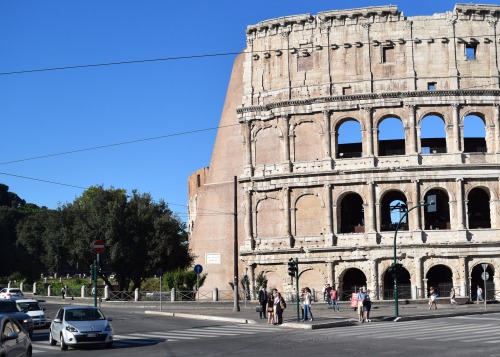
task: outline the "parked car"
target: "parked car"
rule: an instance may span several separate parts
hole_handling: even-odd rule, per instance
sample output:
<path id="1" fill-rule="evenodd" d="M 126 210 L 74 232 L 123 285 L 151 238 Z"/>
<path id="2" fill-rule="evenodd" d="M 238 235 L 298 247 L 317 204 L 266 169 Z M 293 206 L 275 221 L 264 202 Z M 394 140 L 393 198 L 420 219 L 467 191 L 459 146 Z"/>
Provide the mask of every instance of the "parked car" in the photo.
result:
<path id="1" fill-rule="evenodd" d="M 51 323 L 49 333 L 49 343 L 53 346 L 60 342 L 60 350 L 67 350 L 69 346 L 87 345 L 90 344 L 103 344 L 107 347 L 111 347 L 113 343 L 113 329 L 109 321 L 112 321 L 112 318 L 106 318 L 99 308 L 91 306 L 81 306 L 76 305 L 72 306 L 66 306 L 58 310 L 57 314 Z"/>
<path id="2" fill-rule="evenodd" d="M 19 299 L 15 301 L 17 305 L 20 310 L 28 314 L 33 320 L 34 328 L 40 328 L 45 327 L 46 323 L 47 323 L 45 313 L 45 308 L 41 307 L 38 300 L 32 299 Z"/>
<path id="3" fill-rule="evenodd" d="M 28 334 L 16 320 L 8 316 L 0 314 L 0 356 L 10 357 L 21 356 L 32 357 L 32 345 L 31 340 Z"/>
<path id="4" fill-rule="evenodd" d="M 34 327 L 33 323 L 33 319 L 27 314 L 21 311 L 18 307 L 15 301 L 11 300 L 0 300 L 0 314 L 8 316 L 18 321 L 19 324 L 26 330 L 30 337 L 32 336 Z"/>
<path id="5" fill-rule="evenodd" d="M 20 289 L 16 288 L 3 288 L 0 292 L 0 299 L 11 299 L 13 300 L 25 298 L 23 293 Z"/>

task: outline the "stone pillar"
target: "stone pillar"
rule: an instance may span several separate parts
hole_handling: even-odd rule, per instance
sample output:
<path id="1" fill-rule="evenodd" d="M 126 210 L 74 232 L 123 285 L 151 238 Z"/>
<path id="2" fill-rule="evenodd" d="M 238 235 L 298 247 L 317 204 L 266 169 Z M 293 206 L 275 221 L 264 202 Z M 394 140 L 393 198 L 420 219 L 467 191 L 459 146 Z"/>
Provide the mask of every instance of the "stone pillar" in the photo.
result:
<path id="1" fill-rule="evenodd" d="M 376 259 L 372 259 L 374 260 L 369 261 L 370 265 L 370 278 L 367 283 L 368 287 L 366 288 L 371 291 L 372 294 L 375 294 L 375 296 L 371 295 L 373 299 L 379 300 L 378 276 L 378 260 Z"/>
<path id="2" fill-rule="evenodd" d="M 468 291 L 467 286 L 468 276 L 467 271 L 468 273 L 467 264 L 467 256 L 459 256 L 459 277 L 458 281 L 457 281 L 460 288 L 459 296 L 463 297 L 467 296 Z"/>
<path id="3" fill-rule="evenodd" d="M 247 122 L 247 125 L 245 126 L 246 134 L 246 163 L 248 167 L 248 170 L 249 176 L 253 176 L 253 171 L 252 150 L 252 133 L 251 122 Z"/>
<path id="4" fill-rule="evenodd" d="M 256 287 L 255 274 L 255 270 L 256 264 L 255 266 L 254 264 L 249 266 L 250 268 L 250 277 L 249 275 L 250 282 L 250 286 L 251 296 L 252 300 L 256 300 Z M 258 288 L 260 288 L 259 286 Z"/>
<path id="5" fill-rule="evenodd" d="M 494 114 L 495 136 L 494 140 L 495 144 L 495 152 L 500 155 L 500 105 L 497 104 L 493 106 L 494 110 Z"/>
<path id="6" fill-rule="evenodd" d="M 376 214 L 375 191 L 375 183 L 372 181 L 367 182 L 369 192 L 368 199 L 368 206 L 365 210 L 365 225 L 368 233 L 373 233 L 377 231 L 376 222 Z"/>
<path id="7" fill-rule="evenodd" d="M 423 270 L 422 259 L 421 257 L 416 257 L 414 258 L 415 280 L 415 288 L 417 289 L 412 289 L 412 291 L 416 291 L 416 292 L 413 297 L 414 299 L 423 298 L 425 294 L 424 295 L 425 288 L 423 283 L 422 274 Z"/>
<path id="8" fill-rule="evenodd" d="M 328 184 L 324 185 L 324 190 L 326 194 L 327 200 L 326 219 L 327 225 L 326 223 L 325 242 L 325 246 L 332 246 L 333 244 L 333 222 L 332 199 L 332 186 L 331 184 Z"/>
<path id="9" fill-rule="evenodd" d="M 457 226 L 459 230 L 463 230 L 465 229 L 464 212 L 464 201 L 463 182 L 463 178 L 458 178 L 460 179 L 456 179 L 457 204 Z"/>
<path id="10" fill-rule="evenodd" d="M 332 226 L 334 235 L 339 233 L 338 220 L 338 212 L 336 203 L 333 203 L 332 206 L 333 228 Z"/>
<path id="11" fill-rule="evenodd" d="M 327 283 L 331 285 L 333 288 L 335 282 L 334 273 L 333 262 L 329 261 L 328 263 L 327 261 Z"/>
<path id="12" fill-rule="evenodd" d="M 414 105 L 406 105 L 407 110 L 409 113 L 410 120 L 409 131 L 409 143 L 410 141 L 409 149 L 408 153 L 411 155 L 415 155 L 418 154 L 418 136 L 417 129 L 416 110 L 416 106 Z"/>
<path id="13" fill-rule="evenodd" d="M 338 134 L 336 130 L 331 130 L 330 134 L 331 138 L 333 135 L 333 145 L 331 145 L 331 157 L 335 159 L 338 158 Z"/>
<path id="14" fill-rule="evenodd" d="M 249 189 L 245 191 L 245 245 L 245 249 L 250 250 L 255 248 L 253 236 L 253 218 L 252 195 L 252 191 Z"/>
<path id="15" fill-rule="evenodd" d="M 373 108 L 369 107 L 364 107 L 363 109 L 365 110 L 366 116 L 365 115 L 366 130 L 364 131 L 365 135 L 365 140 L 363 140 L 364 143 L 366 139 L 366 147 L 364 148 L 362 156 L 364 157 L 367 156 L 369 157 L 374 156 L 373 147 Z"/>
<path id="16" fill-rule="evenodd" d="M 290 189 L 287 187 L 283 189 L 284 191 L 285 212 L 286 226 L 286 234 L 289 246 L 289 247 L 293 247 L 293 244 L 291 230 L 291 223 L 292 219 L 291 214 L 290 190 Z"/>
<path id="17" fill-rule="evenodd" d="M 37 293 L 37 282 L 34 282 L 33 285 L 32 291 L 33 295 L 36 295 Z"/>
<path id="18" fill-rule="evenodd" d="M 323 116 L 325 128 L 325 139 L 324 143 L 325 147 L 326 159 L 331 159 L 331 136 L 330 134 L 331 128 L 330 111 L 326 110 L 323 111 Z"/>
<path id="19" fill-rule="evenodd" d="M 372 128 L 373 146 L 374 155 L 377 156 L 379 156 L 379 143 L 378 136 L 379 132 L 378 127 L 374 127 L 376 128 Z"/>
<path id="20" fill-rule="evenodd" d="M 410 229 L 414 231 L 416 230 L 418 231 L 422 230 L 423 222 L 422 207 L 413 210 L 410 214 L 411 217 L 408 217 L 410 222 Z M 411 180 L 414 185 L 414 189 L 411 195 L 411 199 L 413 202 L 413 206 L 419 205 L 421 200 L 420 193 L 420 184 L 419 180 Z"/>
<path id="21" fill-rule="evenodd" d="M 428 290 L 428 279 L 424 278 L 423 281 L 423 290 L 422 292 L 423 298 L 427 298 L 428 294 L 427 292 Z"/>
<path id="22" fill-rule="evenodd" d="M 285 163 L 287 164 L 288 172 L 292 171 L 291 159 L 290 154 L 290 134 L 291 136 L 289 125 L 290 116 L 286 114 L 283 118 L 284 141 L 284 151 Z"/>
<path id="23" fill-rule="evenodd" d="M 454 139 L 453 152 L 456 153 L 461 153 L 461 136 L 460 129 L 461 125 L 460 120 L 460 106 L 457 102 L 452 104 L 453 112 L 453 135 Z"/>
<path id="24" fill-rule="evenodd" d="M 85 285 L 82 285 L 80 289 L 80 293 L 82 299 L 83 298 L 85 297 Z"/>

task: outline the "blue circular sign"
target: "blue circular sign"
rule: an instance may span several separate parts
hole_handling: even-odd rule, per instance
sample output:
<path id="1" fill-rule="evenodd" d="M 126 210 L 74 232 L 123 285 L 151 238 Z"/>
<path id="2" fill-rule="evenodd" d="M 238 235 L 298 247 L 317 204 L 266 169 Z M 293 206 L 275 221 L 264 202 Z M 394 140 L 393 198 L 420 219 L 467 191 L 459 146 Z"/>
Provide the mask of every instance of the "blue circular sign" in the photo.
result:
<path id="1" fill-rule="evenodd" d="M 198 276 L 203 270 L 203 269 L 201 265 L 199 264 L 198 264 L 194 266 L 194 271 Z"/>

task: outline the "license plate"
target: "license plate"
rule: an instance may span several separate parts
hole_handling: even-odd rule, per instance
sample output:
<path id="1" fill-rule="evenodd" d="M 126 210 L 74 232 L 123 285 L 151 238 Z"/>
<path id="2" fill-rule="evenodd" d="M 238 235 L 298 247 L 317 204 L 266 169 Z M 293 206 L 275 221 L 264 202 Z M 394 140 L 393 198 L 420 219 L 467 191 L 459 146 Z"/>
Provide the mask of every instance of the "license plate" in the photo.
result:
<path id="1" fill-rule="evenodd" d="M 87 337 L 92 338 L 98 337 L 97 336 L 97 334 L 95 333 L 91 333 L 87 335 Z"/>

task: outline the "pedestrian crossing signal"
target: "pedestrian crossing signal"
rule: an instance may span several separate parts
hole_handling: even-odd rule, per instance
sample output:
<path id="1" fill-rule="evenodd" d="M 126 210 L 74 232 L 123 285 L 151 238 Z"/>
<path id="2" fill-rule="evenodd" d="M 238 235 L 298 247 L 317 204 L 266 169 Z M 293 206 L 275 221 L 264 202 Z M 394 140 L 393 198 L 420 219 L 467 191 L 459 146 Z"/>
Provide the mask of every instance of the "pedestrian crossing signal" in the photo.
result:
<path id="1" fill-rule="evenodd" d="M 295 277 L 297 272 L 297 265 L 295 261 L 291 258 L 288 262 L 288 275 L 292 277 Z"/>

